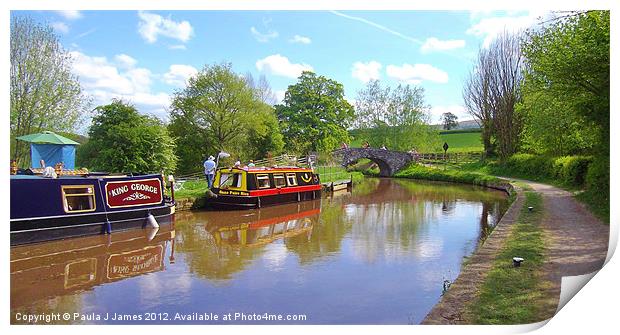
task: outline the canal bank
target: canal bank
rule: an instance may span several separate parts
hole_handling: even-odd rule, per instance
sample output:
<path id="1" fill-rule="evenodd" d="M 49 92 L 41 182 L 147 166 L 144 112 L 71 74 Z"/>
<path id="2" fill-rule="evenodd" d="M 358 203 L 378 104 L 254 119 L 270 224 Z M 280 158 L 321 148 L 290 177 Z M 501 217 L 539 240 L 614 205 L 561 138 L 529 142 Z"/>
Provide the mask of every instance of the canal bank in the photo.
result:
<path id="1" fill-rule="evenodd" d="M 549 185 L 523 180 L 510 179 L 511 182 L 492 176 L 456 171 L 444 171 L 422 167 L 411 167 L 399 173 L 397 177 L 411 179 L 437 180 L 480 185 L 498 189 L 503 189 L 514 198 L 511 206 L 485 241 L 464 263 L 459 275 L 439 301 L 425 317 L 421 324 L 515 324 L 542 321 L 553 317 L 559 305 L 561 282 L 562 276 L 573 276 L 587 274 L 598 270 L 604 265 L 607 253 L 609 234 L 609 227 L 592 214 L 583 204 L 575 200 L 571 193 Z M 538 305 L 526 315 L 521 323 L 510 306 L 500 307 L 501 311 L 492 313 L 510 315 L 503 319 L 476 315 L 472 315 L 472 311 L 481 311 L 481 291 L 488 290 L 488 281 L 489 273 L 498 270 L 498 267 L 511 267 L 512 259 L 508 257 L 504 260 L 498 260 L 498 256 L 507 250 L 506 244 L 520 238 L 512 236 L 523 210 L 527 211 L 525 191 L 533 191 L 542 199 L 540 218 L 534 223 L 542 236 L 542 264 L 538 264 L 534 270 L 535 298 L 523 302 Z M 514 292 L 515 297 L 521 292 Z"/>

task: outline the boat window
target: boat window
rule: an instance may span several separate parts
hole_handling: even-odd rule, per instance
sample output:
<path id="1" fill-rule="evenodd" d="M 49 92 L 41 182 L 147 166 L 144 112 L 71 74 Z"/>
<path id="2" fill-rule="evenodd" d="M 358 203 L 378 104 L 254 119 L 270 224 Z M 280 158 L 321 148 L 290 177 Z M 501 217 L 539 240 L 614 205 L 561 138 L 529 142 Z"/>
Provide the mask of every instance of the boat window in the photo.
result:
<path id="1" fill-rule="evenodd" d="M 294 173 L 287 173 L 287 182 L 289 186 L 294 186 L 298 185 L 297 183 L 296 174 Z"/>
<path id="2" fill-rule="evenodd" d="M 95 203 L 94 186 L 92 185 L 77 185 L 75 186 L 62 186 L 63 199 L 63 203 L 65 212 L 71 213 L 76 212 L 85 212 L 94 211 L 96 207 Z"/>
<path id="3" fill-rule="evenodd" d="M 241 183 L 242 177 L 241 173 L 235 173 L 233 174 L 221 174 L 220 177 L 220 188 L 224 188 L 233 187 L 239 188 L 241 187 Z"/>
<path id="4" fill-rule="evenodd" d="M 282 187 L 286 186 L 286 181 L 283 174 L 274 174 L 274 183 L 276 187 Z"/>
<path id="5" fill-rule="evenodd" d="M 257 180 L 258 188 L 269 188 L 270 186 L 269 176 L 266 174 L 260 174 L 256 176 Z"/>

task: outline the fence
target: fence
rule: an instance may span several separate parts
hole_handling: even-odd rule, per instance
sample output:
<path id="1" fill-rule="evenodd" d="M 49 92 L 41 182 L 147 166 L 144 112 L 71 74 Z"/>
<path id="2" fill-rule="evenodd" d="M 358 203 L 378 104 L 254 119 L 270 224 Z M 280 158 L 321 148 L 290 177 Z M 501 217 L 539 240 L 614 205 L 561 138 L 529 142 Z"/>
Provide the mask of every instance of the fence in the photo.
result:
<path id="1" fill-rule="evenodd" d="M 484 159 L 484 152 L 457 152 L 455 153 L 419 153 L 414 155 L 416 162 L 423 164 L 452 164 L 457 165 L 461 164 L 478 162 Z"/>

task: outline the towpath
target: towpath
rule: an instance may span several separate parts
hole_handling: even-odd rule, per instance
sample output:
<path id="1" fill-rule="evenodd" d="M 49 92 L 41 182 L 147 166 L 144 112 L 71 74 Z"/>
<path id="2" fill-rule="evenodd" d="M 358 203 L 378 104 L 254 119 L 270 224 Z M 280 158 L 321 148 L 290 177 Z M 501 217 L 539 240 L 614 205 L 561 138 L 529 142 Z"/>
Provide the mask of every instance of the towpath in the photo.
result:
<path id="1" fill-rule="evenodd" d="M 553 317 L 559 301 L 561 282 L 561 277 L 586 274 L 599 270 L 603 265 L 607 255 L 609 236 L 609 224 L 605 224 L 588 211 L 583 204 L 574 199 L 571 193 L 553 186 L 525 180 L 510 179 L 526 184 L 543 197 L 544 211 L 542 224 L 547 242 L 546 261 L 543 267 L 545 279 L 547 281 L 542 319 Z M 465 308 L 468 302 L 473 301 L 494 260 L 494 256 L 500 251 L 506 238 L 512 230 L 512 226 L 522 205 L 523 196 L 521 191 L 513 206 L 504 216 L 501 223 L 494 231 L 481 248 L 472 256 L 451 288 L 425 318 L 422 324 L 461 324 L 470 323 L 465 318 Z"/>

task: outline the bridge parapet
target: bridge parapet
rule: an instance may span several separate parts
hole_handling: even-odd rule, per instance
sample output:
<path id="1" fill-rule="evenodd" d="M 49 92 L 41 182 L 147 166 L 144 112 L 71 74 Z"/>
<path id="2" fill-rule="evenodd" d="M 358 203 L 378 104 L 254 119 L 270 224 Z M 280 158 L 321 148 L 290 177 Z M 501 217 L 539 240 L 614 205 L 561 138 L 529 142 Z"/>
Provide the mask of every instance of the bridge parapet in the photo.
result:
<path id="1" fill-rule="evenodd" d="M 342 166 L 348 166 L 363 158 L 368 159 L 374 162 L 379 166 L 380 172 L 380 176 L 386 177 L 393 176 L 397 171 L 401 169 L 414 159 L 412 153 L 375 148 L 348 148 L 346 149 L 340 149 L 333 152 L 336 156 L 342 157 Z"/>

